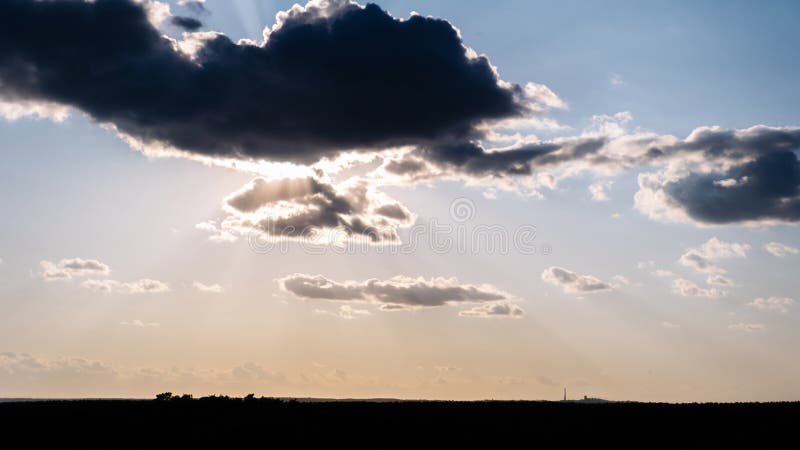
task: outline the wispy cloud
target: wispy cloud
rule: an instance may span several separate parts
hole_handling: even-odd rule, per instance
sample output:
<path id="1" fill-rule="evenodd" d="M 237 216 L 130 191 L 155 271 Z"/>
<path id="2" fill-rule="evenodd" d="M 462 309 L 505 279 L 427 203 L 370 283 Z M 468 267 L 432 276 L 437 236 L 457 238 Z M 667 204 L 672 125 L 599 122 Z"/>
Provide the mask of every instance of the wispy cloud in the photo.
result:
<path id="1" fill-rule="evenodd" d="M 800 253 L 800 249 L 776 242 L 770 242 L 764 245 L 764 249 L 769 253 L 777 257 L 784 257 L 792 255 L 796 255 Z"/>
<path id="2" fill-rule="evenodd" d="M 748 307 L 755 309 L 766 311 L 774 311 L 786 314 L 794 304 L 796 300 L 786 297 L 769 297 L 767 298 L 757 298 L 747 304 Z"/>

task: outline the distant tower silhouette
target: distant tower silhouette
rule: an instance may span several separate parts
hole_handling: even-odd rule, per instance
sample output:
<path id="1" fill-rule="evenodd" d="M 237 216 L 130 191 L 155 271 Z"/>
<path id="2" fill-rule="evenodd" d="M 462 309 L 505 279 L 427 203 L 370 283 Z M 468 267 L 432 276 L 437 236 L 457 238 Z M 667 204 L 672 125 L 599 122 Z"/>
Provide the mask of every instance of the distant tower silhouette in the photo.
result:
<path id="1" fill-rule="evenodd" d="M 564 388 L 564 394 L 563 401 L 566 401 L 567 399 L 566 388 Z"/>

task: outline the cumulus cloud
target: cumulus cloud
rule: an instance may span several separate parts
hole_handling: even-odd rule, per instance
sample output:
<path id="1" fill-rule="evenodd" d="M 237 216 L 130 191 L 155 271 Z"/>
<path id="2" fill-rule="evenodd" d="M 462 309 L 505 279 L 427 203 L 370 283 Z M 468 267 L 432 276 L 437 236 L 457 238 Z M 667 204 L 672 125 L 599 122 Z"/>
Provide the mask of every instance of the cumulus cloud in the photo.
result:
<path id="1" fill-rule="evenodd" d="M 560 267 L 553 266 L 548 268 L 542 272 L 541 279 L 546 282 L 562 288 L 567 293 L 579 294 L 592 293 L 606 291 L 613 289 L 612 285 L 590 275 L 582 275 Z"/>
<path id="2" fill-rule="evenodd" d="M 504 306 L 489 308 L 483 313 L 488 316 L 490 311 L 495 315 L 519 315 L 520 308 L 512 308 L 508 303 L 513 296 L 490 285 L 472 285 L 459 283 L 457 279 L 439 277 L 427 279 L 420 277 L 416 278 L 397 276 L 386 280 L 370 279 L 362 282 L 352 281 L 338 282 L 319 275 L 293 274 L 278 280 L 281 289 L 294 295 L 298 298 L 375 304 L 383 311 L 407 310 L 463 304 L 476 304 L 495 305 L 505 301 Z"/>
<path id="3" fill-rule="evenodd" d="M 764 249 L 769 253 L 777 257 L 783 257 L 791 255 L 796 255 L 800 253 L 800 249 L 776 242 L 770 242 L 764 245 Z"/>
<path id="4" fill-rule="evenodd" d="M 207 293 L 220 294 L 224 292 L 224 288 L 218 284 L 205 284 L 198 281 L 194 281 L 193 286 L 197 291 L 203 293 Z"/>
<path id="5" fill-rule="evenodd" d="M 212 233 L 212 238 L 220 239 L 230 236 L 235 240 L 236 236 L 256 232 L 266 238 L 285 238 L 335 242 L 349 238 L 361 238 L 371 243 L 394 243 L 399 241 L 398 229 L 412 225 L 415 217 L 405 206 L 379 191 L 366 180 L 354 178 L 336 185 L 313 177 L 301 178 L 288 178 L 269 180 L 258 177 L 224 200 L 224 209 L 230 215 L 218 226 L 214 223 L 204 223 L 201 228 Z"/>
<path id="6" fill-rule="evenodd" d="M 75 277 L 80 277 L 90 275 L 106 275 L 110 273 L 110 268 L 105 264 L 97 260 L 92 259 L 72 258 L 67 259 L 63 259 L 57 262 L 43 261 L 40 262 L 41 272 L 41 277 L 46 281 L 69 280 Z"/>
<path id="7" fill-rule="evenodd" d="M 747 304 L 748 307 L 755 309 L 767 311 L 773 311 L 783 313 L 787 313 L 789 310 L 795 303 L 794 299 L 785 297 L 770 297 L 768 298 L 757 298 Z"/>
<path id="8" fill-rule="evenodd" d="M 727 271 L 719 266 L 715 263 L 721 259 L 740 258 L 746 258 L 748 251 L 752 248 L 749 244 L 726 242 L 721 240 L 716 237 L 712 237 L 698 248 L 689 248 L 679 259 L 679 263 L 684 266 L 691 268 L 699 272 L 711 274 L 723 274 Z"/>
<path id="9" fill-rule="evenodd" d="M 374 4 L 363 6 L 345 0 L 313 1 L 278 14 L 276 24 L 264 32 L 264 42 L 243 41 L 236 43 L 222 33 L 206 34 L 190 55 L 181 51 L 181 43 L 163 35 L 156 26 L 165 21 L 192 31 L 201 26 L 196 19 L 172 16 L 167 4 L 131 0 L 49 1 L 10 0 L 0 3 L 0 94 L 24 100 L 54 102 L 83 111 L 98 122 L 108 124 L 136 141 L 201 154 L 309 162 L 344 149 L 370 149 L 468 139 L 481 136 L 483 123 L 529 115 L 561 103 L 550 90 L 535 84 L 523 87 L 501 80 L 487 58 L 463 45 L 459 31 L 445 20 L 415 15 L 403 20 L 394 18 Z"/>
<path id="10" fill-rule="evenodd" d="M 82 282 L 81 286 L 94 292 L 103 293 L 140 294 L 162 293 L 171 291 L 167 283 L 157 280 L 146 278 L 130 282 L 123 282 L 107 279 L 102 280 L 94 279 L 89 279 Z"/>
<path id="11" fill-rule="evenodd" d="M 719 298 L 724 295 L 724 292 L 716 288 L 704 288 L 689 280 L 681 278 L 673 279 L 673 292 L 682 296 L 687 297 Z"/>

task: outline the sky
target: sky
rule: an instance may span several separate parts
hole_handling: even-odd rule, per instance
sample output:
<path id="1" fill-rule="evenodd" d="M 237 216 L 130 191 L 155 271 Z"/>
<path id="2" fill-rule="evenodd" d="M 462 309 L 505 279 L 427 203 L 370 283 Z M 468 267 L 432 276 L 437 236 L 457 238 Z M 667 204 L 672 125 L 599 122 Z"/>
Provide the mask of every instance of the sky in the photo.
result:
<path id="1" fill-rule="evenodd" d="M 797 268 L 800 261 L 800 102 L 797 24 L 800 8 L 795 2 L 528 2 L 385 1 L 372 6 L 337 0 L 296 5 L 281 1 L 11 0 L 0 5 L 0 346 L 0 397 L 151 397 L 159 392 L 310 397 L 470 399 L 560 399 L 566 387 L 569 396 L 646 401 L 763 401 L 800 399 Z"/>

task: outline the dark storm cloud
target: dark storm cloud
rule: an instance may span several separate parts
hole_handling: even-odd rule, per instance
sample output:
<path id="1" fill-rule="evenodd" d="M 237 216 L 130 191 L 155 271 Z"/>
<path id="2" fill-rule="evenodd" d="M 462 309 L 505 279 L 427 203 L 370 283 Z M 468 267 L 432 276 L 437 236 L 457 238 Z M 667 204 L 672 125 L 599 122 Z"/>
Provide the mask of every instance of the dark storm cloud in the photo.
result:
<path id="1" fill-rule="evenodd" d="M 169 20 L 172 24 L 188 31 L 196 31 L 204 25 L 199 20 L 189 17 L 178 16 L 174 16 Z"/>
<path id="2" fill-rule="evenodd" d="M 54 0 L 48 1 L 4 0 L 0 5 L 0 93 L 6 98 L 55 102 L 81 109 L 99 122 L 114 124 L 119 131 L 147 144 L 159 143 L 200 154 L 309 162 L 338 150 L 459 140 L 477 136 L 476 125 L 487 120 L 517 117 L 529 111 L 524 90 L 517 85 L 501 85 L 486 57 L 469 58 L 457 31 L 447 21 L 417 16 L 400 22 L 373 4 L 364 7 L 340 1 L 297 7 L 285 13 L 262 46 L 235 43 L 222 34 L 204 40 L 192 57 L 182 53 L 149 22 L 144 7 L 130 0 Z M 186 28 L 194 28 L 193 19 L 173 18 Z"/>

